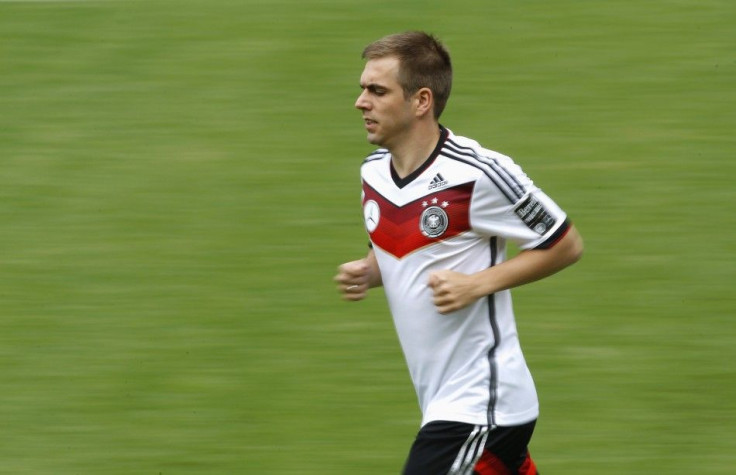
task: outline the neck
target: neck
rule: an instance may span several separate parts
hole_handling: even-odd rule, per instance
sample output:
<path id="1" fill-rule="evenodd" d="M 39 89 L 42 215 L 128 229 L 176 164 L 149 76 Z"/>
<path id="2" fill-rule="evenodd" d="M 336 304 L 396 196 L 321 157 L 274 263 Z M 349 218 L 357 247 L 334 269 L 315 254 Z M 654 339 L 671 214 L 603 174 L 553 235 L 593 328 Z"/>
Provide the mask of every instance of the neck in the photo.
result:
<path id="1" fill-rule="evenodd" d="M 400 143 L 388 148 L 392 155 L 392 160 L 395 171 L 402 178 L 408 176 L 422 165 L 430 155 L 436 146 L 440 136 L 440 130 L 439 126 L 435 121 L 416 128 Z"/>

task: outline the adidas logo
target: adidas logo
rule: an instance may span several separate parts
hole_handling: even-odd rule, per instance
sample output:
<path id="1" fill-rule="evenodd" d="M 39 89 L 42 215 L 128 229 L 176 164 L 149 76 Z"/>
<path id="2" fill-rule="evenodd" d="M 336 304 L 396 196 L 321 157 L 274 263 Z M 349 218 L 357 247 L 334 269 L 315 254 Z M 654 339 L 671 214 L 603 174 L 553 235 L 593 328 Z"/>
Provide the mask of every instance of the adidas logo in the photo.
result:
<path id="1" fill-rule="evenodd" d="M 431 190 L 447 185 L 448 183 L 440 173 L 437 173 L 437 174 L 432 180 L 429 185 L 428 189 Z"/>

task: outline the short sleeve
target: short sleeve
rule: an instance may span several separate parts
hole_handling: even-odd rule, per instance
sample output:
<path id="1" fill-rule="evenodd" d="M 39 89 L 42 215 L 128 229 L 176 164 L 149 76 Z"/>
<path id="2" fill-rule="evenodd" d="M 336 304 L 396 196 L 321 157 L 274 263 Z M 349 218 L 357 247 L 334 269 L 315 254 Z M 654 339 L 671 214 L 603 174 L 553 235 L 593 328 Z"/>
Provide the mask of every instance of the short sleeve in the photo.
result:
<path id="1" fill-rule="evenodd" d="M 502 237 L 517 244 L 522 249 L 547 248 L 562 236 L 569 226 L 565 212 L 548 196 L 536 186 L 522 170 L 509 157 L 498 156 L 493 159 L 496 166 L 492 173 L 487 173 L 480 178 L 475 188 L 470 210 L 470 219 L 472 230 L 482 235 Z"/>

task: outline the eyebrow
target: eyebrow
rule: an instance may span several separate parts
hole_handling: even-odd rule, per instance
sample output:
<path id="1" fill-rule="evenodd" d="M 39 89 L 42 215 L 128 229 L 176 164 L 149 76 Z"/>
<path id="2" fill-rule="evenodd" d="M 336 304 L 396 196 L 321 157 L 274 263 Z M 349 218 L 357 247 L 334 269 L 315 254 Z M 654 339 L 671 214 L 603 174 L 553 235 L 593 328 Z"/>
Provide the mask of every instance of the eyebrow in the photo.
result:
<path id="1" fill-rule="evenodd" d="M 361 89 L 366 89 L 371 92 L 374 93 L 379 91 L 383 91 L 385 92 L 389 90 L 387 87 L 380 84 L 372 83 L 365 84 L 361 83 L 360 85 Z"/>

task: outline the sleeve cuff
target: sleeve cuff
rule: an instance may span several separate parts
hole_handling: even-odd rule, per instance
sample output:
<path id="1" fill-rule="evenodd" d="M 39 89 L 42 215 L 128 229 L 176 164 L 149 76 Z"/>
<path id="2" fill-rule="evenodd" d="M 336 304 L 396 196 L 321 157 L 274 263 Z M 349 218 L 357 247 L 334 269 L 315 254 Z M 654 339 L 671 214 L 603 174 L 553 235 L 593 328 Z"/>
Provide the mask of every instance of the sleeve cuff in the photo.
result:
<path id="1" fill-rule="evenodd" d="M 533 249 L 547 249 L 551 248 L 559 242 L 566 234 L 570 230 L 571 223 L 567 218 L 558 228 L 555 232 L 551 235 L 547 239 Z"/>

